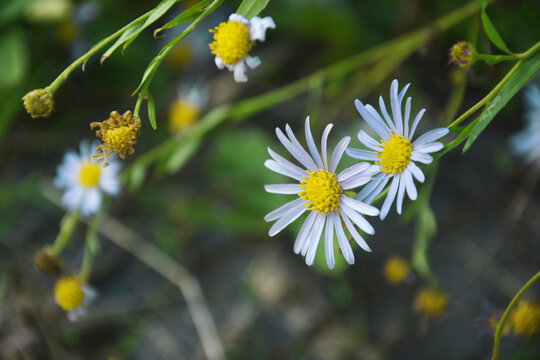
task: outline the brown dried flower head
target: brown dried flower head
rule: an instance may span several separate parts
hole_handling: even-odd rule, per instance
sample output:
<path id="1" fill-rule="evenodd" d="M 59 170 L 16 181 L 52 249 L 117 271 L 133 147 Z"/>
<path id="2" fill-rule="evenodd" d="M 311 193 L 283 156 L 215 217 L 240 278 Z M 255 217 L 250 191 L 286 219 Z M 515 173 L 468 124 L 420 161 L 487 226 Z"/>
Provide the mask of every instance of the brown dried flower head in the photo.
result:
<path id="1" fill-rule="evenodd" d="M 33 118 L 44 117 L 49 117 L 54 109 L 54 101 L 52 95 L 45 89 L 35 89 L 26 94 L 22 99 L 24 106 L 26 110 Z"/>
<path id="2" fill-rule="evenodd" d="M 103 167 L 107 166 L 109 161 L 113 155 L 117 153 L 121 159 L 125 159 L 126 155 L 131 155 L 135 151 L 134 147 L 140 134 L 141 123 L 140 119 L 129 110 L 122 114 L 115 111 L 111 112 L 110 116 L 107 120 L 100 122 L 92 122 L 90 125 L 91 130 L 99 126 L 99 130 L 96 131 L 96 136 L 100 138 L 103 143 L 97 146 L 96 150 L 102 153 L 91 156 L 96 160 L 104 159 Z"/>
<path id="3" fill-rule="evenodd" d="M 55 250 L 51 247 L 45 247 L 38 252 L 37 252 L 34 258 L 34 263 L 36 268 L 40 271 L 47 274 L 55 276 L 59 275 L 63 269 L 65 265 L 64 261 Z"/>

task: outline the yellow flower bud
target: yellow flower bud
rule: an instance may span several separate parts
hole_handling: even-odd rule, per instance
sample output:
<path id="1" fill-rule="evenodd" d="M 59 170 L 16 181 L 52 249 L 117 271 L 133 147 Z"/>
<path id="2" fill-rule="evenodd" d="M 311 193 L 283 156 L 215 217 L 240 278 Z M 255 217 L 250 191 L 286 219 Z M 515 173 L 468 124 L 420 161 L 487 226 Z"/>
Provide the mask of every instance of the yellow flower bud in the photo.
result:
<path id="1" fill-rule="evenodd" d="M 475 60 L 474 56 L 475 50 L 473 46 L 470 42 L 463 41 L 459 41 L 451 47 L 449 51 L 449 63 L 452 63 L 460 67 L 469 67 L 473 64 Z"/>
<path id="2" fill-rule="evenodd" d="M 22 99 L 26 110 L 33 118 L 44 117 L 49 117 L 54 109 L 54 101 L 52 96 L 47 90 L 43 89 L 36 89 L 26 94 Z"/>

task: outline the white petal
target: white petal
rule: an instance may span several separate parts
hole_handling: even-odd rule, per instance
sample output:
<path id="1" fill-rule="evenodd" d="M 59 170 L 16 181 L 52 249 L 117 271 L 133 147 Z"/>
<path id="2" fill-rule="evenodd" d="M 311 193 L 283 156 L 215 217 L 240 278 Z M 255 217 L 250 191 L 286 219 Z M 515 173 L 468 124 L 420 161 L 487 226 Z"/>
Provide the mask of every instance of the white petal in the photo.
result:
<path id="1" fill-rule="evenodd" d="M 310 171 L 317 171 L 316 165 L 305 150 L 300 146 L 292 143 L 283 133 L 279 128 L 276 128 L 276 134 L 278 138 L 287 150 L 303 165 Z"/>
<path id="2" fill-rule="evenodd" d="M 82 204 L 81 204 L 84 193 L 83 187 L 77 186 L 72 187 L 72 188 L 65 192 L 61 199 L 63 204 L 71 211 L 75 211 L 79 209 Z"/>
<path id="3" fill-rule="evenodd" d="M 397 194 L 396 203 L 396 209 L 398 214 L 402 214 L 402 206 L 405 193 L 406 184 L 404 180 L 403 173 L 395 175 L 399 178 L 399 186 Z"/>
<path id="4" fill-rule="evenodd" d="M 292 163 L 281 156 L 275 152 L 269 147 L 268 148 L 268 152 L 272 158 L 292 172 L 296 174 L 301 179 L 306 176 L 308 176 L 308 173 L 303 169 Z"/>
<path id="5" fill-rule="evenodd" d="M 331 216 L 338 240 L 340 248 L 345 259 L 347 263 L 352 265 L 355 261 L 353 252 L 348 240 L 344 232 L 339 216 L 334 212 Z"/>
<path id="6" fill-rule="evenodd" d="M 267 222 L 273 221 L 282 217 L 289 211 L 294 208 L 298 206 L 298 204 L 303 204 L 307 201 L 301 198 L 300 198 L 293 200 L 286 203 L 277 209 L 267 214 L 263 219 Z"/>
<path id="7" fill-rule="evenodd" d="M 420 151 L 416 151 L 416 150 L 412 152 L 411 153 L 411 160 L 420 162 L 421 163 L 425 164 L 429 164 L 433 161 L 433 157 Z"/>
<path id="8" fill-rule="evenodd" d="M 408 164 L 407 168 L 409 168 L 412 174 L 418 181 L 422 183 L 425 181 L 425 177 L 421 169 L 412 161 Z"/>
<path id="9" fill-rule="evenodd" d="M 400 92 L 398 98 L 400 103 L 401 103 L 406 93 L 406 92 L 410 86 L 411 84 L 409 83 L 405 85 Z"/>
<path id="10" fill-rule="evenodd" d="M 273 184 L 271 185 L 265 185 L 265 190 L 270 193 L 285 194 L 297 194 L 302 191 L 300 185 L 298 184 Z"/>
<path id="11" fill-rule="evenodd" d="M 303 214 L 307 209 L 304 205 L 300 203 L 293 207 L 287 212 L 270 228 L 269 232 L 269 236 L 271 237 L 277 234 L 287 226 Z"/>
<path id="12" fill-rule="evenodd" d="M 409 129 L 409 121 L 411 110 L 411 97 L 409 97 L 406 102 L 405 108 L 404 121 L 404 129 L 403 133 L 405 137 L 408 137 Z M 401 104 L 401 99 L 400 102 Z"/>
<path id="13" fill-rule="evenodd" d="M 381 112 L 382 113 L 385 120 L 390 129 L 395 133 L 397 132 L 397 130 L 394 122 L 390 116 L 389 115 L 387 111 L 386 105 L 382 96 L 380 96 L 379 99 L 379 104 Z"/>
<path id="14" fill-rule="evenodd" d="M 403 136 L 403 122 L 401 110 L 401 103 L 398 98 L 398 81 L 394 79 L 391 85 L 390 93 L 391 107 L 393 116 L 396 126 L 396 133 Z"/>
<path id="15" fill-rule="evenodd" d="M 317 149 L 311 132 L 310 125 L 310 121 L 309 116 L 307 116 L 305 122 L 305 133 L 306 141 L 312 157 L 316 163 L 319 169 L 324 169 L 323 163 L 320 155 Z"/>
<path id="16" fill-rule="evenodd" d="M 238 14 L 234 13 L 229 16 L 229 20 L 234 21 L 240 22 L 246 25 L 250 24 L 249 23 L 249 21 L 245 16 Z"/>
<path id="17" fill-rule="evenodd" d="M 398 176 L 394 176 L 394 177 L 387 196 L 385 200 L 381 209 L 380 219 L 382 220 L 386 217 L 395 198 L 398 188 L 399 182 L 399 178 Z"/>
<path id="18" fill-rule="evenodd" d="M 294 179 L 298 181 L 302 181 L 303 176 L 307 176 L 307 172 L 306 175 L 301 175 L 284 164 L 282 164 L 274 160 L 266 160 L 264 164 L 264 166 L 271 170 L 275 172 L 289 177 Z"/>
<path id="19" fill-rule="evenodd" d="M 363 172 L 369 168 L 370 168 L 370 164 L 365 162 L 360 162 L 341 171 L 337 176 L 338 181 L 344 181 L 353 176 Z M 349 149 L 351 148 L 347 148 L 347 150 Z"/>
<path id="20" fill-rule="evenodd" d="M 389 180 L 390 180 L 391 176 L 384 175 L 383 179 L 382 180 L 367 197 L 364 202 L 371 204 L 376 197 L 380 194 L 386 185 Z"/>
<path id="21" fill-rule="evenodd" d="M 430 143 L 425 144 L 418 146 L 414 146 L 414 149 L 420 151 L 424 153 L 430 153 L 435 152 L 441 150 L 444 146 L 445 145 L 439 142 L 432 142 Z"/>
<path id="22" fill-rule="evenodd" d="M 379 210 L 375 207 L 362 202 L 355 199 L 350 198 L 344 195 L 342 195 L 340 200 L 343 204 L 360 213 L 365 214 L 371 216 L 376 216 L 380 214 Z"/>
<path id="23" fill-rule="evenodd" d="M 407 193 L 408 197 L 413 201 L 417 199 L 417 192 L 411 173 L 412 172 L 408 169 L 404 169 L 402 177 L 403 175 L 402 181 L 404 180 L 406 185 Z"/>
<path id="24" fill-rule="evenodd" d="M 307 253 L 306 260 L 306 264 L 309 266 L 313 265 L 315 259 L 316 253 L 321 237 L 323 231 L 326 218 L 326 216 L 322 216 L 322 221 L 319 223 L 317 228 L 314 228 L 312 234 L 310 235 L 311 239 L 310 246 Z"/>
<path id="25" fill-rule="evenodd" d="M 319 238 L 320 238 L 322 230 L 322 228 L 321 224 L 323 224 L 326 217 L 327 216 L 317 213 L 317 215 L 313 224 L 313 225 L 309 231 L 309 232 L 300 252 L 301 256 L 306 256 L 308 250 L 312 247 L 314 240 L 315 242 L 316 240 L 318 244 L 318 239 L 314 239 L 320 227 Z"/>
<path id="26" fill-rule="evenodd" d="M 220 58 L 222 57 L 216 56 L 215 59 L 215 63 L 219 70 L 220 69 L 224 69 L 224 67 L 225 67 L 222 59 Z"/>
<path id="27" fill-rule="evenodd" d="M 359 201 L 364 201 L 372 192 L 378 185 L 378 184 L 384 180 L 385 174 L 381 173 L 380 173 L 372 179 L 369 184 L 364 187 L 356 196 L 355 199 Z M 378 194 L 374 195 L 377 196 Z"/>
<path id="28" fill-rule="evenodd" d="M 360 247 L 367 252 L 371 252 L 370 248 L 360 234 L 359 234 L 350 220 L 347 216 L 342 216 L 343 220 L 349 232 L 352 236 L 353 238 Z"/>
<path id="29" fill-rule="evenodd" d="M 256 56 L 253 56 L 247 55 L 245 59 L 245 61 L 247 65 L 250 69 L 254 69 L 260 66 L 261 62 L 260 58 Z"/>
<path id="30" fill-rule="evenodd" d="M 81 208 L 80 209 L 83 216 L 88 216 L 97 213 L 100 209 L 102 201 L 102 195 L 98 188 L 92 188 L 85 191 L 82 200 Z"/>
<path id="31" fill-rule="evenodd" d="M 426 110 L 425 109 L 421 109 L 417 115 L 414 120 L 409 134 L 408 139 L 411 140 L 413 136 L 417 126 L 422 117 Z"/>
<path id="32" fill-rule="evenodd" d="M 372 138 L 365 132 L 361 129 L 358 134 L 358 138 L 360 142 L 361 142 L 367 147 L 380 152 L 382 149 L 379 143 Z"/>
<path id="33" fill-rule="evenodd" d="M 371 176 L 359 175 L 355 176 L 353 176 L 342 182 L 341 181 L 341 186 L 343 190 L 348 190 L 356 188 L 367 183 L 371 180 L 372 180 Z"/>
<path id="34" fill-rule="evenodd" d="M 339 207 L 341 213 L 346 215 L 348 217 L 363 231 L 371 235 L 372 235 L 376 232 L 375 231 L 371 224 L 362 216 L 358 213 L 344 204 L 342 203 Z"/>
<path id="35" fill-rule="evenodd" d="M 376 157 L 374 152 L 370 150 L 366 150 L 354 148 L 347 148 L 346 151 L 347 155 L 353 158 L 361 160 L 373 161 L 377 161 L 380 160 Z"/>
<path id="36" fill-rule="evenodd" d="M 294 253 L 299 254 L 305 243 L 316 219 L 320 214 L 314 211 L 311 211 L 304 222 L 298 234 L 294 244 Z"/>
<path id="37" fill-rule="evenodd" d="M 335 266 L 334 249 L 333 239 L 334 235 L 334 224 L 330 217 L 328 217 L 328 218 L 325 231 L 325 253 L 328 267 L 332 270 Z"/>
<path id="38" fill-rule="evenodd" d="M 365 108 L 362 102 L 355 100 L 355 105 L 360 114 L 372 129 L 378 134 L 380 138 L 385 138 L 391 136 L 390 130 L 387 125 L 383 122 L 381 123 L 378 119 L 373 117 Z"/>
<path id="39" fill-rule="evenodd" d="M 253 40 L 265 41 L 265 36 L 266 30 L 270 28 L 275 30 L 276 26 L 272 18 L 268 16 L 262 19 L 256 16 L 251 19 L 250 24 L 250 39 Z"/>
<path id="40" fill-rule="evenodd" d="M 392 122 L 388 123 L 388 121 L 383 120 L 375 108 L 368 104 L 365 107 L 366 111 L 375 119 L 384 127 L 388 126 L 393 132 L 395 129 L 394 125 Z"/>
<path id="41" fill-rule="evenodd" d="M 246 66 L 244 60 L 240 60 L 239 62 L 234 65 L 234 73 L 233 77 L 236 82 L 247 82 L 248 79 L 245 73 L 246 71 Z"/>
<path id="42" fill-rule="evenodd" d="M 449 133 L 449 129 L 447 128 L 439 128 L 432 130 L 425 133 L 418 138 L 412 143 L 415 148 L 422 145 L 439 139 Z"/>
<path id="43" fill-rule="evenodd" d="M 331 157 L 330 166 L 328 170 L 329 172 L 334 173 L 351 139 L 348 135 L 339 141 L 339 142 L 336 146 L 333 153 Z"/>
<path id="44" fill-rule="evenodd" d="M 328 169 L 327 150 L 327 140 L 330 132 L 333 126 L 334 125 L 330 123 L 325 127 L 321 140 L 321 151 L 323 163 L 324 166 L 323 169 Z"/>

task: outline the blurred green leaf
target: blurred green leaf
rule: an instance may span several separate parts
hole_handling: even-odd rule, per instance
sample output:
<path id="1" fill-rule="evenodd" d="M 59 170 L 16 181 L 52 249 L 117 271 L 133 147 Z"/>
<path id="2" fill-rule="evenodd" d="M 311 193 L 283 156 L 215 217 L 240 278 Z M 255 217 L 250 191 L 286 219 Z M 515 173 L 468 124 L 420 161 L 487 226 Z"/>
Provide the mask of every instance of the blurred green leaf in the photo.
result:
<path id="1" fill-rule="evenodd" d="M 156 114 L 155 103 L 153 98 L 149 91 L 146 92 L 146 97 L 148 109 L 148 114 L 151 125 L 154 131 L 157 129 L 156 118 Z"/>
<path id="2" fill-rule="evenodd" d="M 157 37 L 158 33 L 162 31 L 173 27 L 180 24 L 180 23 L 192 21 L 196 19 L 199 13 L 204 11 L 206 7 L 211 3 L 211 0 L 204 0 L 190 8 L 182 13 L 174 19 L 166 24 L 162 28 L 156 29 L 154 33 L 154 37 Z"/>
<path id="3" fill-rule="evenodd" d="M 498 113 L 508 102 L 540 68 L 540 54 L 538 54 L 525 62 L 521 66 L 501 89 L 497 95 L 492 100 L 475 122 L 474 127 L 471 132 L 463 149 L 464 154 L 476 140 L 481 133 L 489 124 Z"/>
<path id="4" fill-rule="evenodd" d="M 172 154 L 165 162 L 165 171 L 169 173 L 174 173 L 178 171 L 191 157 L 199 147 L 200 143 L 199 139 L 195 138 L 187 139 L 186 138 L 186 142 L 182 143 Z"/>
<path id="5" fill-rule="evenodd" d="M 244 16 L 249 19 L 253 18 L 253 17 L 258 15 L 268 4 L 269 0 L 243 0 L 236 12 L 236 13 Z"/>
<path id="6" fill-rule="evenodd" d="M 513 54 L 508 48 L 501 37 L 485 11 L 484 8 L 481 13 L 481 18 L 484 30 L 491 41 L 491 42 L 501 50 L 509 54 Z"/>
<path id="7" fill-rule="evenodd" d="M 28 67 L 28 57 L 27 40 L 23 31 L 18 28 L 13 28 L 0 35 L 0 88 L 7 89 L 17 85 L 26 75 Z"/>

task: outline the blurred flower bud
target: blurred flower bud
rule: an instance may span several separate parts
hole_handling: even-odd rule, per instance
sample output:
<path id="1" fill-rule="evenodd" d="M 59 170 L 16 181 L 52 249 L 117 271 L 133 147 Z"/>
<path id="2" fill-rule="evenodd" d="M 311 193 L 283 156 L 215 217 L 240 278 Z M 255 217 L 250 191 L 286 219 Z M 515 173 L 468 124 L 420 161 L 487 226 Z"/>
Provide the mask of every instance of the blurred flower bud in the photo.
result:
<path id="1" fill-rule="evenodd" d="M 393 256 L 388 258 L 384 264 L 383 273 L 386 280 L 393 284 L 397 284 L 405 281 L 408 277 L 410 273 L 411 269 L 408 262 L 404 258 L 397 256 Z"/>
<path id="2" fill-rule="evenodd" d="M 445 292 L 432 288 L 424 288 L 419 291 L 415 297 L 413 307 L 416 312 L 423 313 L 429 316 L 434 317 L 439 317 L 443 315 L 446 311 L 448 304 L 449 300 L 448 296 Z"/>
<path id="3" fill-rule="evenodd" d="M 54 109 L 54 101 L 52 95 L 45 89 L 35 89 L 26 94 L 22 99 L 26 110 L 33 118 L 44 117 L 49 117 Z"/>
<path id="4" fill-rule="evenodd" d="M 51 247 L 45 247 L 38 252 L 37 252 L 34 258 L 34 262 L 36 269 L 44 273 L 55 276 L 58 276 L 61 272 L 65 265 L 63 260 L 55 250 Z"/>
<path id="5" fill-rule="evenodd" d="M 463 41 L 459 41 L 451 47 L 449 51 L 449 64 L 452 63 L 460 67 L 469 67 L 473 64 L 475 60 L 474 56 L 475 50 L 473 46 L 470 42 Z"/>

